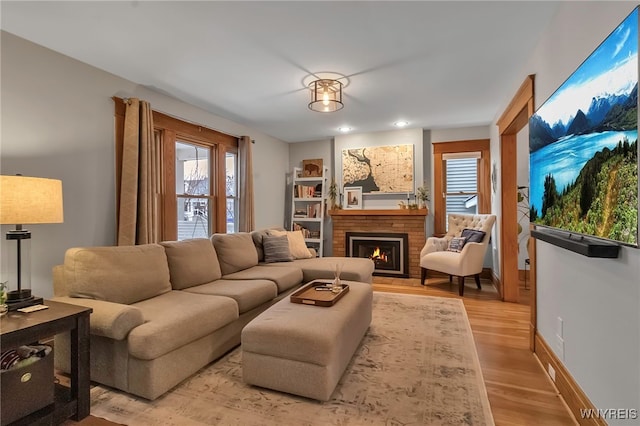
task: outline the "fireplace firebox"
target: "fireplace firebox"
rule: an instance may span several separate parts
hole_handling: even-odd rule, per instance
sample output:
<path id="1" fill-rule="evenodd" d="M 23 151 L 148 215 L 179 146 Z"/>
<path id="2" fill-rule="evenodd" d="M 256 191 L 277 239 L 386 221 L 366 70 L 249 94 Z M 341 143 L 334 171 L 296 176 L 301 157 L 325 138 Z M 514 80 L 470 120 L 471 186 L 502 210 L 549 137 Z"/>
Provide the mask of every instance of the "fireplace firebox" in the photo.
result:
<path id="1" fill-rule="evenodd" d="M 346 245 L 347 256 L 352 257 L 370 258 L 375 264 L 373 275 L 409 278 L 408 259 L 408 234 L 404 233 L 347 232 L 346 233 Z"/>

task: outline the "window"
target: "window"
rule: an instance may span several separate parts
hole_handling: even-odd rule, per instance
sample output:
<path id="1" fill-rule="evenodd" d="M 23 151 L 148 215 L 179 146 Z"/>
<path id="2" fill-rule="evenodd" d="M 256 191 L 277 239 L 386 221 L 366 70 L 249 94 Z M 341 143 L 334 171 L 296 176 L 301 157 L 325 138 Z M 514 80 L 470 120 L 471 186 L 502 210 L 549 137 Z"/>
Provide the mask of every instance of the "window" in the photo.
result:
<path id="1" fill-rule="evenodd" d="M 491 209 L 490 202 L 490 155 L 489 140 L 472 140 L 465 141 L 433 143 L 434 155 L 434 235 L 444 235 L 447 230 L 447 214 L 452 213 L 474 214 L 479 213 L 489 213 Z"/>
<path id="2" fill-rule="evenodd" d="M 447 155 L 443 156 L 445 164 L 444 167 L 446 171 L 446 179 L 444 183 L 445 193 L 446 216 L 451 213 L 468 214 L 478 214 L 478 163 L 479 153 L 462 153 L 463 157 L 456 155 L 451 158 L 447 158 Z M 445 229 L 448 230 L 448 222 L 445 222 Z M 465 155 L 475 154 L 467 158 Z"/>
<path id="3" fill-rule="evenodd" d="M 215 157 L 215 147 L 204 147 L 178 140 L 175 145 L 175 186 L 177 210 L 177 239 L 182 240 L 192 238 L 206 238 L 210 236 L 213 228 L 215 213 L 211 208 L 215 201 L 210 177 L 212 169 L 210 159 Z"/>
<path id="4" fill-rule="evenodd" d="M 208 237 L 214 233 L 235 232 L 237 228 L 239 188 L 237 182 L 238 158 L 238 138 L 195 124 L 178 119 L 153 110 L 154 129 L 161 151 L 162 163 L 160 172 L 161 176 L 161 191 L 158 201 L 161 207 L 161 240 L 174 240 L 191 238 Z M 122 98 L 114 97 L 115 109 L 116 169 L 121 170 L 123 142 L 125 106 Z M 116 177 L 116 187 L 119 192 L 121 177 L 118 171 Z"/>

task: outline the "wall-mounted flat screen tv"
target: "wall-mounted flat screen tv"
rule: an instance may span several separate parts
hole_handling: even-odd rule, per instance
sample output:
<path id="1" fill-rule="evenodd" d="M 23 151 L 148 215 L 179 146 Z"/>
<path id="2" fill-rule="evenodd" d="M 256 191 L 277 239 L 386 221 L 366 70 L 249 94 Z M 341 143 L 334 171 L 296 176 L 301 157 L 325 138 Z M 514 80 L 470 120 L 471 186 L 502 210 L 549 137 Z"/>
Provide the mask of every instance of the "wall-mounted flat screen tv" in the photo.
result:
<path id="1" fill-rule="evenodd" d="M 602 42 L 602 43 L 535 113 L 529 121 L 530 175 L 530 220 L 538 225 L 638 246 L 638 148 L 637 144 L 638 112 L 638 7 Z"/>

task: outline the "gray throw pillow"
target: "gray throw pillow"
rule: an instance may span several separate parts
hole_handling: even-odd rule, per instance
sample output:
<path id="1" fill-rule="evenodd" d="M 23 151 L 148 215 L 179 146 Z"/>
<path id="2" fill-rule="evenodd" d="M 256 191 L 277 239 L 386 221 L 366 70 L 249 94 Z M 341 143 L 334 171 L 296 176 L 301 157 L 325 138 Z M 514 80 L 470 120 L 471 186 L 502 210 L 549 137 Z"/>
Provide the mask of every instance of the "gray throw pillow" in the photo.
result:
<path id="1" fill-rule="evenodd" d="M 465 237 L 455 237 L 453 238 L 452 238 L 447 249 L 448 251 L 457 252 L 461 252 L 466 242 L 467 241 Z"/>
<path id="2" fill-rule="evenodd" d="M 468 240 L 465 242 L 472 242 L 481 243 L 483 240 L 486 234 L 484 231 L 476 230 L 467 228 L 462 231 L 462 232 L 461 236 L 466 238 Z"/>
<path id="3" fill-rule="evenodd" d="M 287 262 L 293 261 L 293 258 L 290 252 L 288 239 L 286 235 L 281 236 L 265 235 L 263 237 L 264 259 L 264 263 Z"/>

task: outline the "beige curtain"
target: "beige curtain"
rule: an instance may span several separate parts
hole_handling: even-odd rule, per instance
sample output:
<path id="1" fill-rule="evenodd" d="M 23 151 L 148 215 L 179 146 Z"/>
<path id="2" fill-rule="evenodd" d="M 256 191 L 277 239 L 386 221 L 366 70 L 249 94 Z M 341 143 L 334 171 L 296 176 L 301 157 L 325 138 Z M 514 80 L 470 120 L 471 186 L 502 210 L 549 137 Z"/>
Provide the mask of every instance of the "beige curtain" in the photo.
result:
<path id="1" fill-rule="evenodd" d="M 238 230 L 241 232 L 248 232 L 253 231 L 255 227 L 254 206 L 253 179 L 252 168 L 252 144 L 251 140 L 248 136 L 244 136 L 239 139 L 238 151 L 239 171 L 239 180 L 238 178 L 240 196 L 239 201 L 239 213 Z"/>
<path id="2" fill-rule="evenodd" d="M 160 134 L 154 134 L 152 111 L 149 103 L 135 98 L 131 98 L 126 101 L 120 196 L 120 209 L 118 213 L 118 226 L 117 245 L 125 245 L 146 244 L 160 241 L 160 222 L 159 203 L 161 163 L 161 145 Z"/>

